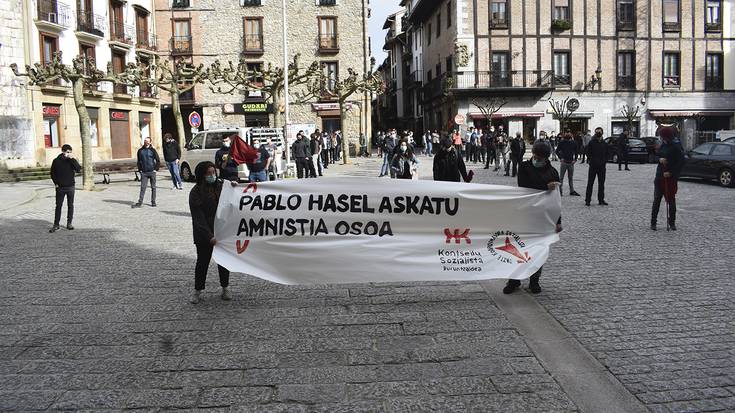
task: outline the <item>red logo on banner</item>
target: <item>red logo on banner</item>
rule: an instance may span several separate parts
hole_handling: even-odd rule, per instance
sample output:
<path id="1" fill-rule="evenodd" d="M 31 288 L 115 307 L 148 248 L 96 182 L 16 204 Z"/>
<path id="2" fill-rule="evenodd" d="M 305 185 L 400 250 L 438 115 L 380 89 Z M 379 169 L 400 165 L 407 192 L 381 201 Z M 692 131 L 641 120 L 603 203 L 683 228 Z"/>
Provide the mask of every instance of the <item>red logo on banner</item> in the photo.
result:
<path id="1" fill-rule="evenodd" d="M 460 244 L 463 238 L 467 244 L 471 244 L 471 240 L 469 236 L 470 232 L 470 228 L 466 229 L 460 235 L 460 229 L 454 229 L 453 234 L 448 227 L 444 229 L 444 234 L 446 237 L 446 242 L 447 244 L 454 240 L 456 244 Z"/>
<path id="2" fill-rule="evenodd" d="M 241 254 L 246 251 L 249 245 L 250 240 L 246 240 L 241 242 L 241 240 L 237 240 L 236 243 L 237 254 Z"/>
<path id="3" fill-rule="evenodd" d="M 255 183 L 250 183 L 244 188 L 243 193 L 247 193 L 249 189 L 253 188 L 252 189 L 252 191 L 254 194 L 257 190 L 257 184 Z"/>
<path id="4" fill-rule="evenodd" d="M 498 231 L 492 235 L 488 243 L 488 251 L 500 261 L 509 264 L 515 260 L 516 263 L 521 264 L 530 262 L 531 258 L 527 251 L 523 251 L 526 247 L 525 243 L 521 240 L 520 236 L 510 231 Z M 496 245 L 497 240 L 503 240 L 504 237 L 504 240 L 501 245 Z"/>

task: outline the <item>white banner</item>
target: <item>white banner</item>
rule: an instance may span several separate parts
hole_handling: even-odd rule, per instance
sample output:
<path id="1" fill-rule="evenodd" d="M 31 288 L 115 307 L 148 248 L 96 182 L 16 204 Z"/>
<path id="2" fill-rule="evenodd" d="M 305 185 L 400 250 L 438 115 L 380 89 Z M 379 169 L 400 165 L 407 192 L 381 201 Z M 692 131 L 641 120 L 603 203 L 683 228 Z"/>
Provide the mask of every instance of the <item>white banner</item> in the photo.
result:
<path id="1" fill-rule="evenodd" d="M 217 263 L 234 272 L 241 272 L 282 284 L 311 284 L 459 280 L 478 280 L 496 278 L 526 279 L 539 269 L 548 257 L 550 245 L 559 240 L 554 228 L 562 207 L 559 191 L 544 191 L 493 185 L 370 178 L 324 178 L 316 180 L 289 180 L 223 187 L 215 223 L 215 236 L 218 241 L 213 255 Z"/>

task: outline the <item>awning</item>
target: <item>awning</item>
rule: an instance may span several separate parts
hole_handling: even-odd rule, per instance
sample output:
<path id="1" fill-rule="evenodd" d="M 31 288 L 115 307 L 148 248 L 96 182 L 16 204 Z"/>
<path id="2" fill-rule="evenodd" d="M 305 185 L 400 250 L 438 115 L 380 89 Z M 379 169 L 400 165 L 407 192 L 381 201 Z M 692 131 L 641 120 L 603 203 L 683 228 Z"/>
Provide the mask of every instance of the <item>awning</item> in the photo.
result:
<path id="1" fill-rule="evenodd" d="M 517 117 L 526 118 L 540 118 L 544 116 L 544 112 L 519 112 L 517 113 L 511 112 L 507 113 L 496 113 L 491 116 L 492 119 L 511 118 Z M 475 119 L 483 119 L 487 116 L 481 113 L 473 112 L 475 113 L 469 113 L 468 117 Z"/>
<path id="2" fill-rule="evenodd" d="M 734 110 L 726 111 L 719 110 L 715 111 L 699 110 L 686 111 L 678 110 L 648 110 L 652 117 L 683 117 L 706 116 L 732 116 L 735 112 L 735 108 Z"/>

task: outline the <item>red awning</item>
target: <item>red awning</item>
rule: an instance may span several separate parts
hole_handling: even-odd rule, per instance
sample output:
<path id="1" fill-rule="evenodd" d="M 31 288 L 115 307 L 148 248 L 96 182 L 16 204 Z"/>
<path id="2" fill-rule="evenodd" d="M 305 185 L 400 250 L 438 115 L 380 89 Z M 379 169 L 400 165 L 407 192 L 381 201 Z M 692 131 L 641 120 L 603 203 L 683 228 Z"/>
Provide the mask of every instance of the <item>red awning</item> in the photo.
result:
<path id="1" fill-rule="evenodd" d="M 544 116 L 544 112 L 521 112 L 517 113 L 496 113 L 491 116 L 492 119 L 511 118 L 515 117 L 528 118 L 540 118 Z M 469 113 L 468 117 L 475 119 L 485 119 L 485 114 L 474 112 L 476 113 Z"/>
<path id="2" fill-rule="evenodd" d="M 732 116 L 735 111 L 692 111 L 670 110 L 650 110 L 651 116 L 656 117 L 683 117 L 706 116 Z"/>

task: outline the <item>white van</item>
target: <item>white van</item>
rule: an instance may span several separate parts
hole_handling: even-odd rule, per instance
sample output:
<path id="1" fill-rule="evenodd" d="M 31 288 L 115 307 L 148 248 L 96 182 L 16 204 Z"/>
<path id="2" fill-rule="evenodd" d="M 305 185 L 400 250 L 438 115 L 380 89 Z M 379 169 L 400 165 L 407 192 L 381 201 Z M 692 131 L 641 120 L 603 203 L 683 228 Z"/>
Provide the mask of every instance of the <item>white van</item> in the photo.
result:
<path id="1" fill-rule="evenodd" d="M 222 128 L 203 131 L 195 133 L 185 147 L 180 164 L 181 178 L 187 181 L 195 181 L 195 169 L 198 164 L 205 161 L 215 162 L 215 155 L 222 145 L 224 138 L 237 134 L 251 145 L 255 139 L 265 145 L 268 137 L 277 145 L 278 149 L 282 149 L 282 131 L 277 129 L 261 128 Z M 272 164 L 271 178 L 279 178 L 282 174 L 281 162 L 282 150 L 276 150 Z M 247 180 L 249 175 L 248 167 L 243 164 L 238 166 L 238 176 L 240 180 Z"/>

